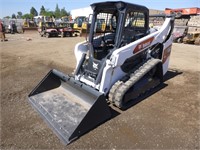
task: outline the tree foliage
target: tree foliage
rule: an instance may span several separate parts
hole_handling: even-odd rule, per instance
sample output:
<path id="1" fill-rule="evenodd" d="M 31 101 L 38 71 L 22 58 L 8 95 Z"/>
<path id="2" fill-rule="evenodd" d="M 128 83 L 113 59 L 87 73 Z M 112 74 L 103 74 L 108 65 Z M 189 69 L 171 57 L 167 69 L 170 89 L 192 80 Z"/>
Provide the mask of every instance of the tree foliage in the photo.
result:
<path id="1" fill-rule="evenodd" d="M 20 19 L 22 18 L 22 12 L 17 12 L 17 18 Z"/>
<path id="2" fill-rule="evenodd" d="M 57 3 L 56 6 L 55 11 L 53 11 L 46 9 L 45 8 L 43 5 L 41 6 L 39 15 L 41 15 L 51 17 L 53 16 L 55 18 L 60 18 L 64 16 L 70 16 L 70 12 L 67 12 L 64 6 L 61 10 L 58 5 Z M 17 12 L 17 16 L 13 13 L 11 17 L 12 18 L 17 19 L 15 18 L 31 19 L 35 16 L 38 16 L 38 14 L 37 10 L 33 7 L 31 7 L 30 12 L 30 14 L 27 13 L 23 15 L 23 13 L 21 11 Z M 8 19 L 8 16 L 7 17 Z"/>
<path id="3" fill-rule="evenodd" d="M 21 17 L 24 19 L 32 19 L 34 16 L 31 14 L 25 14 Z"/>
<path id="4" fill-rule="evenodd" d="M 3 17 L 9 19 L 12 17 L 8 16 Z"/>
<path id="5" fill-rule="evenodd" d="M 46 16 L 50 17 L 54 16 L 54 12 L 52 11 L 46 10 L 43 15 Z"/>
<path id="6" fill-rule="evenodd" d="M 65 10 L 65 7 L 61 9 L 60 13 L 60 17 L 66 16 L 70 16 L 70 13 Z"/>
<path id="7" fill-rule="evenodd" d="M 32 14 L 34 16 L 38 16 L 38 14 L 37 10 L 33 7 L 32 6 L 30 10 L 30 14 Z"/>
<path id="8" fill-rule="evenodd" d="M 44 15 L 46 11 L 43 5 L 42 6 L 40 10 L 40 15 Z"/>
<path id="9" fill-rule="evenodd" d="M 60 8 L 59 7 L 57 3 L 56 6 L 54 14 L 56 18 L 60 18 L 61 12 Z"/>
<path id="10" fill-rule="evenodd" d="M 14 19 L 16 19 L 16 15 L 13 13 L 11 18 Z"/>

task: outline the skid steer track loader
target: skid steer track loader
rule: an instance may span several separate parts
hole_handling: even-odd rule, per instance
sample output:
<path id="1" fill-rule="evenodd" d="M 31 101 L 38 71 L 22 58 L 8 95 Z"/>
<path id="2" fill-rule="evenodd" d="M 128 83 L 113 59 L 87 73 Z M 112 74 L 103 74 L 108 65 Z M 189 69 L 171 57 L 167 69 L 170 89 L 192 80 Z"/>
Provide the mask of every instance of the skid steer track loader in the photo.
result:
<path id="1" fill-rule="evenodd" d="M 29 101 L 63 142 L 67 144 L 109 119 L 111 115 L 110 109 L 108 105 L 109 103 L 121 109 L 125 109 L 132 101 L 145 92 L 161 83 L 164 76 L 168 70 L 169 58 L 173 39 L 172 35 L 174 21 L 173 17 L 167 17 L 162 27 L 158 30 L 149 30 L 149 10 L 143 6 L 118 1 L 116 2 L 107 2 L 95 3 L 91 5 L 93 12 L 89 35 L 87 40 L 75 46 L 75 54 L 77 62 L 76 68 L 73 76 L 66 75 L 56 70 L 51 70 L 29 95 Z M 99 19 L 104 25 L 104 29 L 101 31 L 101 25 L 96 26 Z"/>

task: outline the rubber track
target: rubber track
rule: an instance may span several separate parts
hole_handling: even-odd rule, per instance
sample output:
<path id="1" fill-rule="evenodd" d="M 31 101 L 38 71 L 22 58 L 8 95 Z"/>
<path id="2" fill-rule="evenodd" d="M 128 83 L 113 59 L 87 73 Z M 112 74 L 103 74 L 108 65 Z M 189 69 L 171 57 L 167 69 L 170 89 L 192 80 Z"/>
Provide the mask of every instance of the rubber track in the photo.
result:
<path id="1" fill-rule="evenodd" d="M 155 66 L 162 61 L 158 59 L 151 58 L 140 67 L 132 73 L 130 75 L 130 79 L 125 82 L 121 81 L 117 81 L 112 87 L 109 94 L 109 101 L 119 108 L 122 108 L 123 106 L 122 101 L 125 93 L 147 73 Z M 145 91 L 141 92 L 143 93 L 147 92 Z M 138 93 L 137 97 L 140 96 Z"/>

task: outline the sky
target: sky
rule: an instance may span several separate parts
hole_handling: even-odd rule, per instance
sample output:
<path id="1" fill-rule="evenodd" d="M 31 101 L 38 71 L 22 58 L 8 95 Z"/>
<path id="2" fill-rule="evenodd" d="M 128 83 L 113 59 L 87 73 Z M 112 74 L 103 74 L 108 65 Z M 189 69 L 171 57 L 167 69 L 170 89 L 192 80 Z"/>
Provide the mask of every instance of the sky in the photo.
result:
<path id="1" fill-rule="evenodd" d="M 0 0 L 0 18 L 2 18 L 6 16 L 12 16 L 13 13 L 17 15 L 17 12 L 21 11 L 23 14 L 30 13 L 31 6 L 32 7 L 34 7 L 38 12 L 39 13 L 42 5 L 47 9 L 55 11 L 55 8 L 57 3 L 60 9 L 64 7 L 67 11 L 71 11 L 71 10 L 85 7 L 89 7 L 91 3 L 106 1 L 114 1 L 112 0 L 64 0 Z M 154 9 L 163 10 L 166 8 L 177 8 L 200 7 L 200 0 L 122 0 L 124 1 L 133 3 L 146 6 L 150 9 Z"/>

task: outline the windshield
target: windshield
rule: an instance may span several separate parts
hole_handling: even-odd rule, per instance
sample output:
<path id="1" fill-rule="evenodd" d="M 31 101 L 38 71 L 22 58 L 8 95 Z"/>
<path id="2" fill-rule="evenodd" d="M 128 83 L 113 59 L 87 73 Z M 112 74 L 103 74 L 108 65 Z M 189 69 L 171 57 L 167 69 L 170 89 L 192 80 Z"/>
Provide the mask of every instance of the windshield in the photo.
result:
<path id="1" fill-rule="evenodd" d="M 114 47 L 115 43 L 116 28 L 117 28 L 118 15 L 117 11 L 110 11 L 108 12 L 100 12 L 97 14 L 96 15 L 95 22 L 93 28 L 92 44 L 95 50 L 96 49 L 97 49 L 105 47 L 108 49 L 112 49 Z"/>
<path id="2" fill-rule="evenodd" d="M 54 28 L 55 26 L 54 22 L 46 22 L 45 25 L 47 27 Z"/>
<path id="3" fill-rule="evenodd" d="M 187 36 L 188 39 L 192 39 L 193 38 L 193 34 L 192 33 L 188 33 Z"/>
<path id="4" fill-rule="evenodd" d="M 86 21 L 86 17 L 84 16 L 80 16 L 78 17 L 73 21 L 79 26 L 77 27 L 81 27 L 84 21 L 85 22 Z"/>
<path id="5" fill-rule="evenodd" d="M 146 32 L 145 21 L 145 16 L 144 12 L 140 12 L 133 10 L 129 10 L 126 16 L 124 25 L 123 29 L 122 38 L 122 46 L 123 46 L 132 42 L 144 36 L 145 36 Z"/>
<path id="6" fill-rule="evenodd" d="M 117 26 L 118 16 L 118 12 L 115 10 L 106 10 L 107 12 L 103 11 L 105 12 L 102 11 L 97 14 L 96 15 L 95 21 L 93 25 L 93 26 L 92 43 L 94 51 L 94 53 L 97 52 L 99 53 L 96 55 L 95 55 L 97 59 L 101 59 L 107 55 L 112 48 L 113 50 L 115 43 L 115 39 Z M 100 52 L 102 52 L 102 55 L 100 55 Z"/>
<path id="7" fill-rule="evenodd" d="M 94 32 L 98 34 L 99 33 L 108 33 L 115 32 L 116 28 L 116 23 L 117 19 L 116 18 L 116 14 L 106 13 L 99 13 L 97 16 L 95 24 Z"/>

